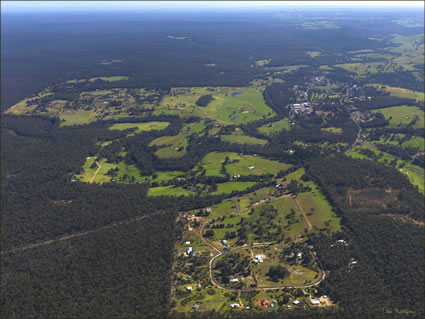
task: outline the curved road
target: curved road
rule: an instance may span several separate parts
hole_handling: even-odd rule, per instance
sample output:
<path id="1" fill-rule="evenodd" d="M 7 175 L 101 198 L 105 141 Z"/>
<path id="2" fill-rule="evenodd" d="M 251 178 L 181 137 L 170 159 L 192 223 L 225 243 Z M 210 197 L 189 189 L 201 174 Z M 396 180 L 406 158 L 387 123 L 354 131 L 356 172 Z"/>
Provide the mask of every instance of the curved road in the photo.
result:
<path id="1" fill-rule="evenodd" d="M 324 280 L 326 275 L 320 262 L 316 256 L 311 252 L 311 254 L 318 264 L 319 265 L 320 275 L 317 279 L 312 282 L 305 284 L 289 286 L 258 287 L 236 288 L 229 288 L 222 285 L 214 278 L 213 271 L 213 265 L 215 260 L 221 257 L 242 249 L 246 249 L 252 247 L 264 247 L 281 246 L 285 246 L 288 244 L 280 243 L 261 243 L 247 244 L 224 251 L 220 249 L 214 245 L 203 236 L 205 226 L 211 221 L 207 221 L 201 226 L 200 231 L 200 236 L 203 242 L 218 253 L 217 255 L 213 256 L 209 262 L 209 273 L 211 281 L 218 288 L 230 291 L 240 291 L 277 290 L 285 288 L 306 288 L 311 287 L 317 285 Z M 279 199 L 284 198 L 293 198 L 308 228 L 312 228 L 310 223 L 297 202 L 291 195 L 282 195 L 282 196 L 270 199 L 270 201 Z M 269 200 L 263 200 L 253 204 L 239 213 L 244 212 L 265 202 Z M 239 210 L 236 208 L 237 212 Z"/>

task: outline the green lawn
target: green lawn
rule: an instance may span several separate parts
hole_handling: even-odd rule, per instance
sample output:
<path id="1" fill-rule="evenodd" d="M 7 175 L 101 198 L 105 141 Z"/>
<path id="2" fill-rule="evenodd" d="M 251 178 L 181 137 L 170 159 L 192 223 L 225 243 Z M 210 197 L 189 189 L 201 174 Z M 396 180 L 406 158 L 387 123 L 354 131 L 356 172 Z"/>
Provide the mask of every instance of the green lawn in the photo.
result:
<path id="1" fill-rule="evenodd" d="M 83 170 L 80 174 L 76 175 L 76 178 L 84 182 L 93 183 L 97 183 L 101 184 L 106 182 L 110 182 L 113 178 L 116 182 L 125 183 L 129 183 L 133 182 L 142 181 L 143 179 L 139 171 L 136 166 L 132 165 L 127 165 L 124 161 L 120 161 L 118 164 L 114 163 L 108 163 L 106 159 L 102 159 L 97 163 L 100 165 L 100 169 L 98 171 L 98 166 L 91 168 L 91 167 L 95 160 L 96 156 L 87 158 L 85 163 L 83 166 Z M 110 169 L 114 170 L 118 169 L 113 176 L 107 174 Z M 97 170 L 97 174 L 95 174 Z"/>
<path id="2" fill-rule="evenodd" d="M 425 147 L 425 139 L 422 137 L 415 136 L 410 139 L 402 143 L 402 146 L 405 147 L 409 147 L 418 148 L 424 151 Z"/>
<path id="3" fill-rule="evenodd" d="M 381 84 L 369 84 L 369 86 L 373 86 L 386 91 L 387 92 L 389 92 L 391 96 L 395 96 L 399 97 L 406 98 L 414 99 L 418 101 L 424 101 L 424 93 L 422 92 L 413 91 L 408 89 L 402 88 L 397 87 L 385 86 Z"/>
<path id="4" fill-rule="evenodd" d="M 90 81 L 94 81 L 99 79 L 108 82 L 113 82 L 127 80 L 130 78 L 127 76 L 111 76 L 109 77 L 98 77 L 90 79 Z"/>
<path id="5" fill-rule="evenodd" d="M 340 231 L 341 227 L 340 224 L 340 220 L 336 215 L 331 206 L 321 192 L 316 184 L 312 181 L 302 181 L 301 178 L 305 172 L 304 167 L 296 171 L 291 173 L 286 176 L 285 184 L 289 183 L 291 180 L 295 180 L 312 189 L 310 192 L 305 192 L 297 194 L 297 198 L 299 201 L 310 222 L 315 229 L 325 229 L 334 232 Z"/>
<path id="6" fill-rule="evenodd" d="M 61 121 L 60 126 L 64 126 L 81 125 L 90 123 L 97 120 L 96 113 L 92 110 L 88 111 L 88 110 L 77 109 L 79 110 L 65 110 L 59 114 Z"/>
<path id="7" fill-rule="evenodd" d="M 222 166 L 227 156 L 230 161 L 234 161 L 234 163 L 225 165 L 225 169 L 231 177 L 232 177 L 238 174 L 242 176 L 271 174 L 275 175 L 282 170 L 287 170 L 291 166 L 290 164 L 282 163 L 275 161 L 265 159 L 258 156 L 244 155 L 240 156 L 239 154 L 230 152 L 210 152 L 200 162 L 198 166 L 205 170 L 205 176 L 224 176 L 221 172 Z"/>
<path id="8" fill-rule="evenodd" d="M 255 138 L 247 135 L 239 129 L 239 130 L 235 131 L 230 135 L 222 135 L 221 138 L 222 141 L 232 143 L 239 144 L 260 145 L 265 145 L 267 142 L 267 140 Z"/>
<path id="9" fill-rule="evenodd" d="M 157 187 L 153 187 L 149 188 L 148 195 L 149 196 L 160 196 L 164 195 L 171 196 L 188 196 L 193 194 L 193 192 L 186 190 L 181 187 L 169 186 L 161 186 Z"/>
<path id="10" fill-rule="evenodd" d="M 116 123 L 109 127 L 109 130 L 124 130 L 132 128 L 137 128 L 133 132 L 127 135 L 128 136 L 132 136 L 141 132 L 146 131 L 158 130 L 162 130 L 168 127 L 169 123 L 167 122 L 151 121 L 153 122 L 137 123 Z"/>
<path id="11" fill-rule="evenodd" d="M 290 124 L 288 118 L 284 118 L 280 120 L 275 122 L 271 122 L 271 126 L 268 125 L 268 124 L 261 126 L 258 130 L 260 133 L 268 135 L 273 135 L 271 134 L 277 133 L 283 130 L 289 130 L 290 128 Z"/>
<path id="12" fill-rule="evenodd" d="M 227 90 L 223 90 L 213 94 L 214 100 L 205 107 L 201 108 L 202 113 L 222 124 L 239 124 L 246 123 L 263 118 L 263 116 L 270 117 L 275 115 L 272 109 L 266 105 L 262 93 L 262 89 L 258 89 L 251 87 L 245 87 L 243 88 L 227 88 Z M 233 96 L 232 93 L 242 93 Z"/>
<path id="13" fill-rule="evenodd" d="M 417 106 L 408 106 L 404 105 L 402 106 L 397 106 L 391 107 L 375 110 L 372 112 L 378 113 L 378 112 L 383 114 L 385 118 L 389 120 L 389 127 L 396 127 L 405 126 L 409 124 L 417 115 L 419 119 L 413 126 L 413 128 L 424 128 L 424 111 L 420 110 Z"/>
<path id="14" fill-rule="evenodd" d="M 217 184 L 217 191 L 211 194 L 230 194 L 234 191 L 242 191 L 246 189 L 255 185 L 257 183 L 253 182 L 227 182 L 225 183 Z"/>

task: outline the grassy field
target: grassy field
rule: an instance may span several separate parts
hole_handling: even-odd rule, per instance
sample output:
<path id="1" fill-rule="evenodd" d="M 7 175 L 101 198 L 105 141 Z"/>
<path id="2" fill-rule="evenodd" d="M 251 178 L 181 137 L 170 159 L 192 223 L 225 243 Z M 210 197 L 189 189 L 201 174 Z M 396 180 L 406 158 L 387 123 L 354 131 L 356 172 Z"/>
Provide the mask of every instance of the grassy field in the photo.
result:
<path id="1" fill-rule="evenodd" d="M 168 181 L 173 179 L 184 174 L 184 172 L 178 171 L 158 171 L 154 174 L 150 176 L 143 176 L 143 178 L 148 179 L 150 179 L 152 183 L 154 182 L 160 184 L 164 182 L 168 182 Z"/>
<path id="2" fill-rule="evenodd" d="M 383 72 L 388 73 L 395 72 L 399 67 L 405 71 L 412 71 L 415 69 L 411 65 L 405 64 L 396 64 L 388 62 L 367 62 L 363 63 L 357 63 L 337 64 L 333 66 L 339 67 L 351 72 L 357 73 L 359 76 L 368 74 L 369 73 L 374 73 Z"/>
<path id="3" fill-rule="evenodd" d="M 262 89 L 258 89 L 250 87 L 244 88 L 228 88 L 224 93 L 213 94 L 214 100 L 209 103 L 207 107 L 204 107 L 200 110 L 208 117 L 214 119 L 223 124 L 239 124 L 246 123 L 263 118 L 263 116 L 269 117 L 274 116 L 273 110 L 266 105 L 262 93 Z"/>
<path id="4" fill-rule="evenodd" d="M 225 165 L 225 169 L 229 174 L 230 176 L 234 176 L 238 174 L 242 176 L 252 175 L 256 175 L 258 176 L 266 174 L 271 174 L 276 175 L 279 171 L 288 169 L 291 165 L 261 158 L 257 156 L 245 155 L 240 156 L 239 154 L 230 152 L 210 152 L 200 161 L 199 166 L 201 169 L 205 169 L 205 176 L 224 176 L 221 172 L 222 164 L 228 156 L 230 161 L 234 161 L 233 163 Z"/>
<path id="5" fill-rule="evenodd" d="M 186 148 L 188 145 L 187 137 L 193 134 L 203 135 L 201 134 L 205 126 L 205 121 L 198 121 L 200 122 L 186 123 L 183 127 L 180 133 L 176 135 L 172 136 L 164 136 L 154 139 L 148 146 L 157 146 L 159 149 L 154 154 L 160 158 L 172 158 L 179 157 L 183 156 L 186 152 Z"/>
<path id="6" fill-rule="evenodd" d="M 252 269 L 253 274 L 256 276 L 259 287 L 264 286 L 270 287 L 288 285 L 287 286 L 304 284 L 312 281 L 318 276 L 318 272 L 312 270 L 302 266 L 298 264 L 290 265 L 280 261 L 280 256 L 283 250 L 275 247 L 264 247 L 260 248 L 254 248 L 253 251 L 254 255 L 259 254 L 266 256 L 262 263 L 253 264 Z M 280 264 L 285 267 L 290 272 L 289 276 L 277 282 L 271 281 L 267 274 L 271 266 L 276 266 Z"/>
<path id="7" fill-rule="evenodd" d="M 168 114 L 179 115 L 184 117 L 191 116 L 197 116 L 203 118 L 209 118 L 215 120 L 219 123 L 224 125 L 245 123 L 263 118 L 263 116 L 269 117 L 274 116 L 273 110 L 266 105 L 262 95 L 263 87 L 243 87 L 239 88 L 221 87 L 193 87 L 191 88 L 180 88 L 180 92 L 163 97 L 161 105 L 155 109 L 155 114 Z M 195 104 L 201 95 L 212 95 L 214 99 L 205 107 L 200 107 Z"/>
<path id="8" fill-rule="evenodd" d="M 127 80 L 130 78 L 127 76 L 111 76 L 109 77 L 100 77 L 92 78 L 88 81 L 104 80 L 103 81 L 109 82 L 113 82 Z"/>
<path id="9" fill-rule="evenodd" d="M 377 113 L 378 112 L 383 114 L 385 118 L 389 120 L 389 127 L 396 127 L 405 126 L 411 122 L 417 115 L 419 119 L 413 126 L 413 128 L 424 128 L 424 112 L 417 107 L 402 105 L 404 106 L 398 106 L 385 108 L 373 111 Z"/>
<path id="10" fill-rule="evenodd" d="M 324 230 L 332 232 L 340 231 L 341 227 L 340 224 L 340 220 L 335 213 L 323 194 L 320 191 L 318 187 L 314 182 L 310 181 L 306 182 L 300 179 L 306 171 L 302 168 L 292 173 L 287 175 L 285 183 L 289 183 L 291 180 L 295 180 L 311 188 L 311 192 L 305 192 L 297 194 L 297 197 L 302 207 L 314 229 Z"/>
<path id="11" fill-rule="evenodd" d="M 180 134 L 173 136 L 164 136 L 154 139 L 148 146 L 156 146 L 160 148 L 154 154 L 160 158 L 168 158 L 179 157 L 183 156 L 186 152 L 186 147 L 189 146 L 185 135 Z"/>
<path id="12" fill-rule="evenodd" d="M 109 126 L 109 130 L 124 130 L 132 128 L 137 128 L 133 132 L 128 134 L 127 136 L 132 136 L 139 133 L 144 131 L 161 130 L 165 129 L 169 124 L 168 122 L 164 122 L 152 121 L 153 122 L 137 123 L 119 123 L 113 124 L 110 128 Z"/>
<path id="13" fill-rule="evenodd" d="M 280 120 L 275 122 L 271 122 L 272 125 L 270 127 L 268 124 L 261 126 L 258 130 L 260 133 L 268 135 L 273 135 L 271 134 L 277 133 L 283 130 L 289 130 L 290 128 L 289 118 L 284 118 Z"/>
<path id="14" fill-rule="evenodd" d="M 422 137 L 415 136 L 410 139 L 402 143 L 402 146 L 405 147 L 412 147 L 421 149 L 423 152 L 425 148 L 425 139 Z"/>
<path id="15" fill-rule="evenodd" d="M 342 129 L 341 128 L 333 127 L 330 127 L 326 128 L 322 128 L 323 131 L 327 131 L 328 132 L 337 134 L 342 133 Z"/>
<path id="16" fill-rule="evenodd" d="M 113 179 L 117 182 L 123 183 L 127 183 L 141 181 L 143 180 L 139 170 L 133 165 L 127 165 L 123 160 L 117 164 L 113 163 L 108 163 L 105 159 L 101 159 L 98 163 L 100 167 L 96 165 L 95 167 L 91 168 L 96 158 L 95 156 L 92 157 L 87 157 L 85 164 L 83 165 L 83 169 L 82 173 L 76 176 L 77 179 L 84 182 L 91 183 L 89 182 L 103 184 L 101 183 L 109 182 Z M 114 170 L 118 169 L 115 176 L 107 175 L 108 171 L 112 169 Z"/>
<path id="17" fill-rule="evenodd" d="M 255 138 L 247 135 L 239 129 L 237 131 L 233 131 L 231 135 L 222 135 L 221 138 L 222 141 L 231 143 L 240 144 L 261 145 L 265 145 L 267 142 L 267 140 Z"/>
<path id="18" fill-rule="evenodd" d="M 253 182 L 227 182 L 225 183 L 217 184 L 217 191 L 211 194 L 230 194 L 234 191 L 243 191 L 248 188 L 253 186 L 257 183 Z"/>
<path id="19" fill-rule="evenodd" d="M 79 109 L 77 110 L 68 110 L 61 113 L 60 112 L 60 117 L 61 121 L 60 126 L 64 126 L 81 125 L 90 123 L 97 120 L 97 114 L 93 111 Z"/>
<path id="20" fill-rule="evenodd" d="M 219 228 L 213 227 L 214 235 L 212 239 L 215 244 L 219 246 L 221 245 L 220 241 L 226 237 L 226 233 L 234 232 L 236 233 L 241 229 L 241 222 L 247 231 L 247 237 L 246 239 L 248 243 L 276 241 L 289 240 L 293 240 L 298 233 L 303 233 L 306 226 L 297 208 L 293 199 L 289 198 L 285 198 L 264 203 L 255 207 L 251 212 L 250 210 L 234 215 L 228 216 L 216 223 L 225 225 L 223 228 Z M 233 239 L 227 238 L 229 246 L 233 246 L 237 241 L 238 237 Z M 240 207 L 242 212 L 244 207 Z"/>
<path id="21" fill-rule="evenodd" d="M 170 185 L 172 186 L 165 186 L 153 187 L 149 188 L 148 195 L 149 196 L 163 196 L 161 195 L 168 196 L 188 196 L 194 194 L 194 193 L 188 190 L 186 190 L 181 187 L 177 187 Z"/>
<path id="22" fill-rule="evenodd" d="M 376 87 L 379 89 L 385 90 L 385 91 L 390 93 L 391 96 L 395 96 L 405 98 L 414 99 L 418 101 L 423 101 L 425 100 L 424 95 L 425 97 L 425 94 L 422 92 L 413 91 L 408 89 L 395 87 L 380 85 L 382 84 L 370 84 L 368 85 Z"/>

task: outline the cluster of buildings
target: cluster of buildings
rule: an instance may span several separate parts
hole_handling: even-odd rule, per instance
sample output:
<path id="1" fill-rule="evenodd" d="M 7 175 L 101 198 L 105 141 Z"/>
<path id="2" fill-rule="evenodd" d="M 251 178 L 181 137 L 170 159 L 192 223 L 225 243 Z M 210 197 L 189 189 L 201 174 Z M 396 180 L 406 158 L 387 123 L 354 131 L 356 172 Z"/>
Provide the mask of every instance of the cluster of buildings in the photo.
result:
<path id="1" fill-rule="evenodd" d="M 307 114 L 313 112 L 312 106 L 310 102 L 303 102 L 305 103 L 300 103 L 290 104 L 289 107 L 290 111 L 290 115 L 293 116 L 300 114 L 307 113 Z"/>

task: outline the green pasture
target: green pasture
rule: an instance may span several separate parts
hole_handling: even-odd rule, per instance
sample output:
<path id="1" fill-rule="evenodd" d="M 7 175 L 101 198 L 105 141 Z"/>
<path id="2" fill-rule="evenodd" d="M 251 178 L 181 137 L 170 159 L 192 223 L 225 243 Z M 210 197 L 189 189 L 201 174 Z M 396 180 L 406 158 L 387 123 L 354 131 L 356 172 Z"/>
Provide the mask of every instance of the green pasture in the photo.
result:
<path id="1" fill-rule="evenodd" d="M 239 129 L 238 131 L 234 131 L 231 135 L 222 135 L 221 138 L 222 141 L 232 143 L 239 144 L 260 145 L 265 145 L 267 142 L 267 140 L 257 138 L 246 135 L 243 131 Z"/>
<path id="2" fill-rule="evenodd" d="M 284 118 L 280 120 L 275 122 L 271 122 L 271 126 L 267 125 L 269 124 L 264 125 L 259 128 L 258 129 L 259 132 L 263 134 L 270 135 L 280 132 L 283 130 L 289 130 L 290 128 L 289 118 Z"/>
<path id="3" fill-rule="evenodd" d="M 299 285 L 311 282 L 318 277 L 318 272 L 302 266 L 298 264 L 291 265 L 281 261 L 280 257 L 282 250 L 275 247 L 264 247 L 260 248 L 253 248 L 253 253 L 265 255 L 265 257 L 262 263 L 252 263 L 252 271 L 255 275 L 258 283 L 258 287 L 265 287 L 288 286 Z M 277 282 L 271 281 L 267 274 L 271 266 L 276 266 L 280 264 L 285 267 L 290 272 L 289 276 Z"/>
<path id="4" fill-rule="evenodd" d="M 178 171 L 158 171 L 153 174 L 154 175 L 148 176 L 143 176 L 143 178 L 148 179 L 150 179 L 152 183 L 154 182 L 160 184 L 164 182 L 167 182 L 171 180 L 184 174 L 184 172 Z"/>
<path id="5" fill-rule="evenodd" d="M 365 75 L 369 73 L 375 73 L 382 72 L 387 73 L 396 72 L 398 69 L 402 69 L 404 71 L 412 71 L 415 69 L 411 65 L 405 64 L 397 64 L 389 62 L 366 62 L 362 63 L 355 63 L 337 64 L 333 66 L 338 67 L 345 69 L 350 72 L 353 72 L 360 76 Z"/>
<path id="6" fill-rule="evenodd" d="M 217 184 L 217 189 L 218 190 L 211 194 L 230 194 L 234 191 L 243 191 L 250 187 L 254 186 L 257 182 L 227 182 L 223 183 Z"/>
<path id="7" fill-rule="evenodd" d="M 410 106 L 404 105 L 402 106 L 397 106 L 379 109 L 372 112 L 378 113 L 382 113 L 387 120 L 389 120 L 389 127 L 399 127 L 408 125 L 417 115 L 419 119 L 413 126 L 413 128 L 424 128 L 424 111 L 415 106 Z"/>
<path id="8" fill-rule="evenodd" d="M 328 128 L 323 128 L 320 130 L 336 134 L 342 133 L 342 128 L 332 127 L 326 127 Z"/>
<path id="9" fill-rule="evenodd" d="M 425 148 L 425 140 L 423 137 L 413 136 L 412 138 L 403 142 L 402 145 L 404 147 L 420 148 L 423 152 Z"/>
<path id="10" fill-rule="evenodd" d="M 423 92 L 419 92 L 403 88 L 395 87 L 388 86 L 380 84 L 368 84 L 369 86 L 373 86 L 379 89 L 384 90 L 389 93 L 390 93 L 391 96 L 395 96 L 399 97 L 404 98 L 414 99 L 418 101 L 423 101 L 425 100 Z"/>
<path id="11" fill-rule="evenodd" d="M 406 164 L 403 168 L 399 169 L 399 171 L 407 176 L 411 184 L 418 187 L 418 190 L 420 193 L 425 195 L 425 191 L 424 182 L 425 180 L 424 169 L 416 165 L 410 164 Z"/>
<path id="12" fill-rule="evenodd" d="M 255 175 L 259 176 L 266 174 L 271 174 L 275 175 L 282 170 L 287 170 L 291 166 L 290 164 L 282 163 L 275 161 L 265 159 L 258 156 L 246 155 L 240 155 L 236 153 L 228 152 L 210 152 L 200 162 L 198 165 L 201 169 L 205 169 L 205 176 L 224 176 L 221 172 L 222 165 L 227 157 L 228 157 L 230 161 L 234 161 L 233 163 L 225 165 L 225 169 L 231 177 L 239 174 L 240 176 Z"/>
<path id="13" fill-rule="evenodd" d="M 149 196 L 188 196 L 194 194 L 194 193 L 181 187 L 177 187 L 172 185 L 170 186 L 165 186 L 153 187 L 149 188 L 148 195 Z"/>
<path id="14" fill-rule="evenodd" d="M 167 122 L 151 121 L 153 122 L 137 123 L 116 123 L 109 127 L 109 130 L 120 130 L 120 131 L 129 129 L 133 128 L 137 128 L 133 132 L 127 135 L 128 136 L 132 136 L 141 132 L 146 131 L 158 130 L 162 130 L 168 127 L 169 123 Z"/>
<path id="15" fill-rule="evenodd" d="M 288 184 L 291 180 L 295 180 L 302 184 L 311 188 L 311 191 L 297 194 L 297 197 L 308 219 L 315 229 L 325 229 L 334 232 L 340 231 L 341 227 L 339 217 L 337 217 L 331 206 L 316 184 L 312 181 L 305 182 L 301 178 L 305 173 L 304 167 L 287 175 L 284 184 Z"/>
<path id="16" fill-rule="evenodd" d="M 92 78 L 88 81 L 103 80 L 101 81 L 112 82 L 127 80 L 130 78 L 127 76 L 111 76 L 109 77 L 98 77 Z"/>
<path id="17" fill-rule="evenodd" d="M 201 112 L 207 117 L 215 120 L 219 123 L 227 125 L 232 124 L 241 124 L 246 123 L 266 117 L 271 117 L 275 115 L 272 109 L 266 105 L 261 90 L 251 87 L 244 87 L 242 88 L 226 88 L 226 90 L 222 89 L 218 93 L 213 92 L 214 100 L 209 103 L 206 107 L 200 107 Z M 240 93 L 239 95 L 232 96 L 232 93 Z"/>
<path id="18" fill-rule="evenodd" d="M 91 183 L 89 182 L 103 184 L 101 183 L 110 182 L 112 179 L 120 183 L 128 183 L 140 181 L 143 179 L 138 168 L 133 165 L 127 165 L 124 161 L 120 161 L 118 164 L 114 163 L 108 163 L 106 159 L 102 159 L 97 163 L 100 165 L 100 169 L 96 164 L 96 167 L 92 168 L 91 167 L 95 160 L 97 156 L 93 156 L 87 158 L 85 163 L 84 163 L 82 172 L 75 177 L 84 182 Z M 113 176 L 107 174 L 110 169 L 114 170 L 118 169 Z"/>

